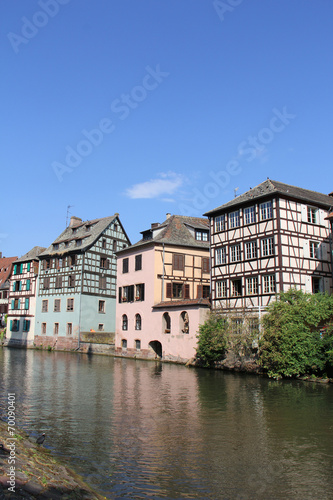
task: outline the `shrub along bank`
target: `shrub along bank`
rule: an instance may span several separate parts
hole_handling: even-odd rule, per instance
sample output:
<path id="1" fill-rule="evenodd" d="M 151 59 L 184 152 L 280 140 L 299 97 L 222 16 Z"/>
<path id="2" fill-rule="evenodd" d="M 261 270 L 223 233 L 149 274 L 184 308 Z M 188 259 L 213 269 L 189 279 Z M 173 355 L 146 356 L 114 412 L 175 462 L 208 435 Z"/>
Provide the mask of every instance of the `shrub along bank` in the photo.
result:
<path id="1" fill-rule="evenodd" d="M 232 317 L 227 317 L 220 312 L 212 312 L 210 318 L 199 328 L 197 354 L 197 363 L 207 367 L 220 365 L 228 367 L 228 359 L 238 360 L 239 366 L 249 363 L 255 363 L 256 369 L 252 367 L 251 371 L 261 371 L 274 378 L 307 376 L 320 377 L 333 377 L 333 296 L 319 293 L 312 295 L 294 289 L 277 295 L 276 300 L 269 305 L 262 320 L 260 340 L 259 333 L 251 324 L 252 317 L 245 317 L 238 324 L 236 319 Z"/>

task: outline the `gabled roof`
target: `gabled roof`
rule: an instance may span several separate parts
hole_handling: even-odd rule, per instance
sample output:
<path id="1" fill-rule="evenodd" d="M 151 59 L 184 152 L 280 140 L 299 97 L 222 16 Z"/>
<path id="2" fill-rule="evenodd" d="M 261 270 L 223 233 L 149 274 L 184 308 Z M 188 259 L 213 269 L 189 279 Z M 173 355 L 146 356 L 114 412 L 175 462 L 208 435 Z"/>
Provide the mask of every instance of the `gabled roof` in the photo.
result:
<path id="1" fill-rule="evenodd" d="M 112 222 L 117 222 L 121 227 L 127 237 L 118 217 L 118 213 L 112 216 L 83 222 L 81 221 L 75 225 L 69 226 L 61 233 L 45 251 L 39 254 L 39 258 L 47 256 L 53 256 L 66 254 L 74 251 L 81 252 L 86 250 L 91 247 Z M 76 240 L 82 240 L 82 244 L 80 246 L 76 246 Z M 59 248 L 54 248 L 54 245 L 59 245 Z M 66 248 L 63 244 L 68 244 Z"/>
<path id="2" fill-rule="evenodd" d="M 296 199 L 327 209 L 333 206 L 333 197 L 328 195 L 290 185 L 268 179 L 262 183 L 230 201 L 204 214 L 206 216 L 212 216 L 229 208 L 238 206 L 243 204 L 247 204 L 251 201 L 269 197 L 272 195 L 280 195 L 284 197 Z"/>
<path id="3" fill-rule="evenodd" d="M 118 252 L 119 253 L 138 247 L 146 245 L 159 244 L 164 244 L 189 247 L 209 248 L 209 236 L 207 241 L 195 240 L 195 229 L 209 231 L 209 220 L 204 218 L 191 217 L 187 216 L 172 215 L 161 224 L 154 224 L 151 229 L 142 232 L 143 238 L 132 246 Z M 147 234 L 148 232 L 151 238 L 147 239 Z"/>
<path id="4" fill-rule="evenodd" d="M 2 257 L 4 258 L 0 258 L 0 286 L 3 285 L 9 279 L 13 262 L 17 260 L 17 257 Z"/>
<path id="5" fill-rule="evenodd" d="M 45 251 L 46 249 L 45 247 L 35 246 L 28 252 L 18 259 L 17 260 L 18 263 L 33 260 L 37 260 L 38 255 Z"/>

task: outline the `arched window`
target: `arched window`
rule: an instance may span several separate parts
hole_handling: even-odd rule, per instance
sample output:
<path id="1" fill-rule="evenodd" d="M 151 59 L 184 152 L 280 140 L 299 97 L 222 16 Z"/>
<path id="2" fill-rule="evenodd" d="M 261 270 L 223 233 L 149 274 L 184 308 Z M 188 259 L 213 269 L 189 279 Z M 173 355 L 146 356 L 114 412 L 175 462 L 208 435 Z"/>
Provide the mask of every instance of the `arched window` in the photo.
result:
<path id="1" fill-rule="evenodd" d="M 122 348 L 125 349 L 127 348 L 127 339 L 122 339 Z"/>
<path id="2" fill-rule="evenodd" d="M 141 322 L 141 316 L 140 314 L 136 314 L 135 317 L 135 330 L 141 330 L 142 323 Z"/>
<path id="3" fill-rule="evenodd" d="M 125 313 L 122 317 L 122 330 L 127 330 L 128 328 L 128 319 L 126 314 Z"/>
<path id="4" fill-rule="evenodd" d="M 169 313 L 165 312 L 163 315 L 162 322 L 162 329 L 163 333 L 170 333 L 171 331 L 171 319 Z"/>
<path id="5" fill-rule="evenodd" d="M 180 315 L 180 331 L 183 333 L 189 333 L 189 317 L 187 312 L 185 311 L 183 311 Z"/>

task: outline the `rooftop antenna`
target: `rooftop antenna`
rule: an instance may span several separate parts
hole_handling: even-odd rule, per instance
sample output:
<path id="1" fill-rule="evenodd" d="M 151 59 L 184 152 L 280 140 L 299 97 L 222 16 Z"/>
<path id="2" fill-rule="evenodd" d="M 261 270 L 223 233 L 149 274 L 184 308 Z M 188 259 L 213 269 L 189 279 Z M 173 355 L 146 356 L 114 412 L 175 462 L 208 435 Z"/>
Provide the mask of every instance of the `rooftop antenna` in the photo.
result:
<path id="1" fill-rule="evenodd" d="M 66 222 L 66 229 L 68 226 L 68 221 L 70 213 L 70 208 L 74 207 L 75 206 L 68 205 L 67 207 Z"/>
<path id="2" fill-rule="evenodd" d="M 234 189 L 234 198 L 238 197 L 237 196 L 237 192 L 239 189 L 239 187 L 235 188 Z"/>

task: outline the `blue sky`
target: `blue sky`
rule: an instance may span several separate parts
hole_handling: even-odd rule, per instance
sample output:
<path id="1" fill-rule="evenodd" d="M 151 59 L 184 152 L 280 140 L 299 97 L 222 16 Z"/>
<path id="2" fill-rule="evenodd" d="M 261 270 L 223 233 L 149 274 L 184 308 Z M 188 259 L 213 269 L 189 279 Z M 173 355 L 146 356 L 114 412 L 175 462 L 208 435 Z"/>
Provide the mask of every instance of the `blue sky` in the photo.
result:
<path id="1" fill-rule="evenodd" d="M 333 1 L 329 0 L 139 0 L 2 0 L 0 4 L 2 77 L 0 81 L 1 97 L 1 134 L 2 202 L 0 236 L 0 250 L 5 256 L 22 255 L 36 245 L 47 246 L 65 229 L 67 211 L 85 220 L 109 216 L 117 212 L 132 243 L 140 239 L 140 231 L 148 228 L 152 222 L 163 222 L 166 213 L 198 216 L 232 199 L 236 190 L 238 195 L 268 178 L 326 193 L 333 191 L 331 154 L 333 105 L 332 94 Z"/>

